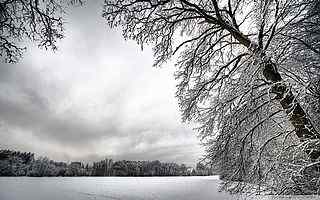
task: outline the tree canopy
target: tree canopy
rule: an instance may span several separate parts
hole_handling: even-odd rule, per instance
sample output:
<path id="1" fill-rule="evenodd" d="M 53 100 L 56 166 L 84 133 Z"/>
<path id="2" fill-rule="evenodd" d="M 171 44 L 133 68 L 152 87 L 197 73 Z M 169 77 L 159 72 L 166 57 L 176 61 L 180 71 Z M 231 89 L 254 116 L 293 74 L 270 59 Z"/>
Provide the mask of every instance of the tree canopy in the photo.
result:
<path id="1" fill-rule="evenodd" d="M 155 67 L 164 63 L 178 53 L 176 77 L 179 82 L 177 88 L 177 95 L 184 120 L 199 123 L 198 131 L 203 143 L 207 148 L 206 157 L 225 178 L 225 187 L 231 191 L 244 191 L 250 182 L 250 189 L 264 190 L 274 193 L 293 193 L 301 191 L 305 193 L 320 193 L 315 188 L 319 187 L 319 176 L 320 138 L 319 129 L 314 125 L 318 119 L 311 117 L 316 115 L 308 102 L 319 102 L 317 84 L 315 80 L 319 80 L 319 2 L 314 0 L 303 1 L 299 0 L 197 0 L 193 1 L 183 0 L 106 0 L 103 15 L 111 27 L 121 27 L 124 38 L 136 40 L 141 47 L 152 44 L 155 56 Z"/>

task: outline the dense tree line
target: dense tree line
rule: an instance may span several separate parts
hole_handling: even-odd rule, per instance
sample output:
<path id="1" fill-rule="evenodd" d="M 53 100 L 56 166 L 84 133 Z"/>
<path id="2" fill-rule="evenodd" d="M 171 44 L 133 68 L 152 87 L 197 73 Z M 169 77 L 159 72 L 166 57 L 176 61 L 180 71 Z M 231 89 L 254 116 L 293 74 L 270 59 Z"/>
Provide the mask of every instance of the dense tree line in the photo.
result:
<path id="1" fill-rule="evenodd" d="M 32 176 L 36 177 L 49 176 L 195 176 L 212 175 L 212 171 L 211 168 L 201 163 L 197 163 L 196 168 L 188 167 L 184 164 L 170 163 L 164 163 L 157 160 L 155 161 L 132 161 L 126 160 L 114 161 L 111 159 L 105 159 L 98 162 L 89 163 L 85 164 L 81 162 L 74 162 L 68 163 L 62 162 L 58 162 L 51 160 L 46 157 L 41 157 L 35 158 L 33 153 L 29 153 L 7 150 L 0 150 L 0 176 Z"/>
<path id="2" fill-rule="evenodd" d="M 0 175 L 5 176 L 23 176 L 27 174 L 30 170 L 30 168 L 34 160 L 34 154 L 29 152 L 29 153 L 22 152 L 16 151 L 4 150 L 0 150 Z"/>

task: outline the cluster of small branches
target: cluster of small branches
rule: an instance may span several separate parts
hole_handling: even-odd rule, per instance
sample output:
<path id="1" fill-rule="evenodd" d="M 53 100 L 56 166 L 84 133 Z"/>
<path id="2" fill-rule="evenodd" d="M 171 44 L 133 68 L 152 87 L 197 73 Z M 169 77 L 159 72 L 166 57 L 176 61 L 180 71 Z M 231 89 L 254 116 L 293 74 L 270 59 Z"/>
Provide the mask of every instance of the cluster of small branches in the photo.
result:
<path id="1" fill-rule="evenodd" d="M 55 50 L 57 49 L 56 42 L 63 37 L 64 30 L 63 27 L 64 20 L 63 18 L 65 13 L 64 10 L 66 4 L 81 4 L 84 2 L 80 0 L 72 0 L 67 2 L 67 3 L 61 0 L 5 0 L 0 2 L 0 56 L 3 62 L 13 63 L 17 62 L 23 54 L 26 48 L 23 43 L 28 39 L 38 44 L 39 47 Z"/>

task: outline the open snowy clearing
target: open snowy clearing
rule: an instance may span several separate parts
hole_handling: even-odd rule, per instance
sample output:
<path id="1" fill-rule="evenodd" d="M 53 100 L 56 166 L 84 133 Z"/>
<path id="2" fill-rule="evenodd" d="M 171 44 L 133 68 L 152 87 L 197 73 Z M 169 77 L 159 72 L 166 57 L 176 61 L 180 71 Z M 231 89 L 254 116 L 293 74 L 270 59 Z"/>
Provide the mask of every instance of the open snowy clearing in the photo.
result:
<path id="1" fill-rule="evenodd" d="M 44 177 L 39 178 L 25 177 L 0 177 L 0 199 L 3 200 L 94 200 L 181 200 L 223 200 L 244 199 L 237 196 L 232 196 L 222 192 L 218 192 L 218 186 L 219 180 L 215 175 L 210 177 L 50 177 L 52 178 Z M 320 199 L 319 197 L 261 197 L 257 196 L 252 199 L 274 199 L 278 200 L 283 199 L 288 200 L 313 199 Z"/>

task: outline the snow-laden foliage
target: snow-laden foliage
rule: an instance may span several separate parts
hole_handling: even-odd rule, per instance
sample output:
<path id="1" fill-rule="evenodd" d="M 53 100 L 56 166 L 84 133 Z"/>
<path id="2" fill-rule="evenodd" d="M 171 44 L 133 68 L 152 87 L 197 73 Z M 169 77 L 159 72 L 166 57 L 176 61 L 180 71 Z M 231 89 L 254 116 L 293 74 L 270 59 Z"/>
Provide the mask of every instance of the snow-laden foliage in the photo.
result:
<path id="1" fill-rule="evenodd" d="M 319 2 L 315 0 L 219 0 L 124 0 L 106 0 L 103 15 L 111 27 L 122 26 L 123 37 L 136 40 L 140 45 L 151 44 L 154 48 L 156 66 L 168 61 L 173 55 L 178 54 L 176 77 L 178 81 L 177 92 L 183 119 L 187 121 L 194 121 L 198 126 L 199 136 L 206 148 L 206 160 L 211 163 L 222 176 L 225 189 L 235 192 L 249 191 L 254 192 L 314 194 L 319 192 L 319 180 L 320 135 L 313 123 L 318 120 L 315 107 L 319 106 L 318 86 L 316 80 L 319 80 Z"/>

